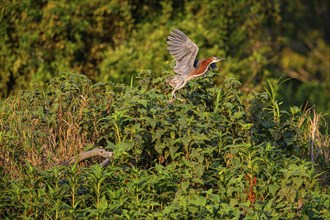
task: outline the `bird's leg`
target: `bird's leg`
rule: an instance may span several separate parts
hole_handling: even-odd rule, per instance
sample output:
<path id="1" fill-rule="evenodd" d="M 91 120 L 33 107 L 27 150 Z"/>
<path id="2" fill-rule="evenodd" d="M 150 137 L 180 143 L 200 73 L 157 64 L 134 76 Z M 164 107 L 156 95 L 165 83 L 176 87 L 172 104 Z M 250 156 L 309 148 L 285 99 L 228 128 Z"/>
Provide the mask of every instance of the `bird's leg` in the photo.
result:
<path id="1" fill-rule="evenodd" d="M 182 102 L 183 102 L 187 101 L 185 99 L 177 98 L 175 98 Z"/>
<path id="2" fill-rule="evenodd" d="M 172 92 L 172 99 L 168 101 L 169 104 L 172 103 L 177 99 L 182 102 L 185 102 L 187 100 L 176 97 L 175 92 L 178 90 L 174 89 Z"/>
<path id="3" fill-rule="evenodd" d="M 176 98 L 175 92 L 176 90 L 177 89 L 173 89 L 172 94 L 172 99 L 168 101 L 169 104 L 174 102 Z"/>
<path id="4" fill-rule="evenodd" d="M 170 102 L 168 103 L 172 103 L 177 99 L 178 99 L 183 102 L 185 100 L 180 99 L 176 97 L 175 92 L 183 87 L 186 83 L 186 82 L 182 76 L 178 75 L 174 76 L 176 77 L 168 78 L 167 82 L 173 87 L 173 90 L 171 94 L 172 94 L 172 99 L 168 101 Z"/>
<path id="5" fill-rule="evenodd" d="M 185 99 L 183 99 L 176 97 L 176 96 L 174 92 L 178 90 L 174 90 L 172 93 L 172 99 L 174 96 L 174 98 L 173 102 L 176 98 L 177 99 L 182 102 L 185 102 Z"/>

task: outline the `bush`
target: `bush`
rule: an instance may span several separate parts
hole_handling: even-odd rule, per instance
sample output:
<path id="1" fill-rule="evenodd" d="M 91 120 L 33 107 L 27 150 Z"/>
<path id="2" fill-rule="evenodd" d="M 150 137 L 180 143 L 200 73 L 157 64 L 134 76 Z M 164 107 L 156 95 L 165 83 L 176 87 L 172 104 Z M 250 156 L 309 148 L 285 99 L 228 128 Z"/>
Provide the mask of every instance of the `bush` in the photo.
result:
<path id="1" fill-rule="evenodd" d="M 312 117 L 294 106 L 290 112 L 281 112 L 272 86 L 267 93 L 255 93 L 244 105 L 241 99 L 240 84 L 236 79 L 228 79 L 216 87 L 212 72 L 206 77 L 191 82 L 177 93 L 186 101 L 168 104 L 170 90 L 165 84 L 165 77 L 155 77 L 151 71 L 143 71 L 139 76 L 135 86 L 122 84 L 110 83 L 93 83 L 85 76 L 78 74 L 64 74 L 51 81 L 45 90 L 37 88 L 21 92 L 18 96 L 13 96 L 2 103 L 0 111 L 1 164 L 3 177 L 0 182 L 1 192 L 0 199 L 1 203 L 0 216 L 4 218 L 50 218 L 54 219 L 71 218 L 166 218 L 173 219 L 196 218 L 216 219 L 225 218 L 314 218 L 327 219 L 329 215 L 329 190 L 320 177 L 322 168 L 325 173 L 322 177 L 326 178 L 328 174 L 327 152 L 330 148 L 321 148 L 327 139 L 314 142 L 315 162 L 309 162 L 310 144 L 306 120 Z M 95 159 L 80 166 L 63 167 L 55 165 L 82 151 L 101 147 L 113 151 L 115 156 L 108 167 L 102 168 L 97 165 L 87 166 L 100 160 Z"/>

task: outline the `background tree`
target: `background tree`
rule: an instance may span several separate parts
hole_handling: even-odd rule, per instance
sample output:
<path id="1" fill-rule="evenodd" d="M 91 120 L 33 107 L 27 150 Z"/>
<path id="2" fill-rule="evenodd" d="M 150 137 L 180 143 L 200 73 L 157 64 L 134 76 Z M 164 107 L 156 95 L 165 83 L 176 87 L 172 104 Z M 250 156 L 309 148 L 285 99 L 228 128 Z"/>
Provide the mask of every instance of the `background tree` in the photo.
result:
<path id="1" fill-rule="evenodd" d="M 151 69 L 156 76 L 168 75 L 174 61 L 166 49 L 166 37 L 173 27 L 181 29 L 200 46 L 204 48 L 200 56 L 215 54 L 226 57 L 226 62 L 221 64 L 221 75 L 216 77 L 219 83 L 229 76 L 236 76 L 242 83 L 241 91 L 261 90 L 269 78 L 278 79 L 283 75 L 294 79 L 288 82 L 285 90 L 280 91 L 282 99 L 288 106 L 292 104 L 303 106 L 307 101 L 309 106 L 316 105 L 317 110 L 329 114 L 330 86 L 330 54 L 330 35 L 327 26 L 330 22 L 329 13 L 329 1 L 324 0 L 314 1 L 303 0 L 293 1 L 257 1 L 251 0 L 221 1 L 175 1 L 171 0 L 157 1 L 118 0 L 106 1 L 101 0 L 89 1 L 26 1 L 5 1 L 1 4 L 0 27 L 2 39 L 0 43 L 1 63 L 0 75 L 1 79 L 0 96 L 4 98 L 17 91 L 37 84 L 42 85 L 60 72 L 75 72 L 84 74 L 94 81 L 112 81 L 129 83 L 132 76 L 145 69 Z"/>

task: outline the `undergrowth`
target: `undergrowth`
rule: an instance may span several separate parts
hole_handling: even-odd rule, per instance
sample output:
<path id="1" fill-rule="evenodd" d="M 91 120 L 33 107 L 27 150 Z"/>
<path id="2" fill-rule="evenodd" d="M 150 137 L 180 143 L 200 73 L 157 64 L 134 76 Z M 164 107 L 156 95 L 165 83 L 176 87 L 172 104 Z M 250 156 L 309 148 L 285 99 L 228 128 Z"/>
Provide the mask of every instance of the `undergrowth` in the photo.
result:
<path id="1" fill-rule="evenodd" d="M 314 111 L 291 107 L 289 112 L 282 111 L 276 97 L 277 84 L 270 81 L 265 93 L 253 93 L 248 97 L 243 97 L 239 89 L 240 83 L 234 79 L 228 79 L 218 86 L 213 83 L 212 74 L 192 82 L 178 92 L 186 101 L 168 104 L 170 90 L 164 83 L 165 77 L 153 77 L 151 71 L 143 71 L 138 78 L 137 86 L 109 83 L 93 83 L 85 76 L 78 74 L 62 74 L 49 83 L 45 91 L 34 87 L 2 102 L 0 109 L 0 135 L 1 171 L 0 218 L 24 218 L 61 219 L 67 218 L 80 219 L 92 218 L 97 219 L 171 219 L 276 218 L 313 218 L 326 219 L 330 217 L 329 208 L 329 137 L 323 134 L 322 116 Z M 102 168 L 95 164 L 98 159 L 68 167 L 58 166 L 59 163 L 80 152 L 100 147 L 113 151 L 115 155 L 108 167 Z"/>

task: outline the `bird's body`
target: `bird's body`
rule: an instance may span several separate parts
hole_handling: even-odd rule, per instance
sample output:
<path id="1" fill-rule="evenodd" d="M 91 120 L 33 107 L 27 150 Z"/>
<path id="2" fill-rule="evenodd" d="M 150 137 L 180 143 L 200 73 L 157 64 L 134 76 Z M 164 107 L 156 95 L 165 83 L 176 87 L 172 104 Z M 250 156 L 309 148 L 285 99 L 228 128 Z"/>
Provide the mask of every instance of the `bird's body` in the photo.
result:
<path id="1" fill-rule="evenodd" d="M 173 88 L 172 94 L 172 98 L 170 102 L 174 101 L 176 99 L 175 92 L 185 86 L 189 80 L 204 75 L 214 63 L 223 60 L 216 57 L 210 57 L 196 62 L 196 57 L 199 49 L 197 45 L 193 42 L 182 32 L 180 30 L 174 29 L 170 34 L 167 41 L 169 53 L 176 59 L 176 64 L 173 71 L 177 73 L 177 75 L 166 78 L 166 82 Z"/>

